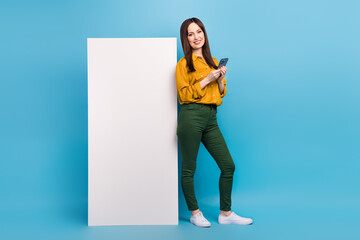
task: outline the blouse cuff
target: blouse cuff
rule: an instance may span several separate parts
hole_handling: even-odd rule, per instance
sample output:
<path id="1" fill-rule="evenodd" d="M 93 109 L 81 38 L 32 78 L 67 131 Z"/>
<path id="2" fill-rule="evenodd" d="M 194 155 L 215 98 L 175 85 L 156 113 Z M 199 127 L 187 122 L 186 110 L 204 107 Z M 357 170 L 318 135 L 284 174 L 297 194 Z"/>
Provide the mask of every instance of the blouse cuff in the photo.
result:
<path id="1" fill-rule="evenodd" d="M 201 85 L 200 82 L 198 82 L 194 84 L 195 89 L 194 94 L 194 98 L 201 98 L 203 97 L 205 93 L 205 89 L 201 89 Z"/>

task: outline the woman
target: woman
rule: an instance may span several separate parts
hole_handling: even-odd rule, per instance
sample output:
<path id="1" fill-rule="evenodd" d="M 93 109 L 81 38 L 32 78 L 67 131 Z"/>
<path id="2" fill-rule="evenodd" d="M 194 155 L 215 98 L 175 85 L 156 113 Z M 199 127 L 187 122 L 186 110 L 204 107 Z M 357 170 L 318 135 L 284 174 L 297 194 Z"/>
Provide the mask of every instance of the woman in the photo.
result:
<path id="1" fill-rule="evenodd" d="M 210 227 L 211 223 L 205 218 L 199 209 L 195 195 L 193 178 L 196 166 L 196 160 L 200 143 L 201 141 L 215 160 L 221 171 L 219 183 L 220 195 L 220 213 L 218 219 L 219 224 L 250 224 L 254 221 L 249 218 L 244 218 L 231 211 L 231 196 L 233 177 L 235 166 L 224 139 L 217 123 L 216 115 L 218 106 L 222 105 L 222 99 L 225 95 L 227 91 L 225 78 L 227 67 L 222 67 L 217 70 L 218 63 L 217 59 L 211 56 L 209 44 L 203 23 L 198 18 L 190 18 L 183 22 L 180 29 L 180 33 L 182 45 L 185 57 L 181 58 L 177 64 L 176 69 L 176 79 L 177 91 L 179 102 L 183 105 L 180 111 L 178 121 L 177 132 L 182 158 L 182 165 L 181 182 L 183 191 L 188 208 L 192 213 L 190 218 L 190 222 L 199 227 Z"/>

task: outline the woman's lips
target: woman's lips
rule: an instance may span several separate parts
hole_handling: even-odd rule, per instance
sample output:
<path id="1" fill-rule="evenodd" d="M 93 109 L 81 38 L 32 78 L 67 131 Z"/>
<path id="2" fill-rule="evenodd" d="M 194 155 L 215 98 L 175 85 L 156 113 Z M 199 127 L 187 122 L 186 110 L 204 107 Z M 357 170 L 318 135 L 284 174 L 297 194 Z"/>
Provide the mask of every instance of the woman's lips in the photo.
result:
<path id="1" fill-rule="evenodd" d="M 197 44 L 197 45 L 201 43 L 201 40 L 198 41 L 193 43 Z"/>

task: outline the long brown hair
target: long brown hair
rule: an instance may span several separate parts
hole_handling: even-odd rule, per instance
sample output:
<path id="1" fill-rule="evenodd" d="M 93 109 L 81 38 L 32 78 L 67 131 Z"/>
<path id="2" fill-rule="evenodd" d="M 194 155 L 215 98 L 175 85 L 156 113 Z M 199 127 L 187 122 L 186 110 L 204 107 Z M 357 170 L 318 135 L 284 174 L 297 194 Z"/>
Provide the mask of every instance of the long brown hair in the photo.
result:
<path id="1" fill-rule="evenodd" d="M 205 38 L 205 42 L 202 48 L 202 53 L 204 58 L 206 62 L 209 66 L 214 68 L 217 69 L 217 66 L 213 60 L 211 54 L 210 50 L 209 43 L 204 25 L 203 24 L 198 18 L 193 17 L 193 18 L 186 19 L 182 24 L 180 30 L 180 34 L 182 46 L 187 64 L 189 68 L 189 72 L 193 72 L 196 71 L 193 64 L 192 57 L 192 48 L 188 40 L 188 26 L 193 22 L 197 24 L 202 30 L 204 34 Z"/>

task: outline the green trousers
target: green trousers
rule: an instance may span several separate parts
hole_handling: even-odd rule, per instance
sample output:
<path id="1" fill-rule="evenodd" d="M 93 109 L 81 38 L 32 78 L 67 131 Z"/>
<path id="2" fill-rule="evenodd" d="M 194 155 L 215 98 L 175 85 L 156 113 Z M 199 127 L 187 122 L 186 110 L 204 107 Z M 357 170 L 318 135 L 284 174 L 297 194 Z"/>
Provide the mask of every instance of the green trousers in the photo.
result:
<path id="1" fill-rule="evenodd" d="M 235 166 L 217 122 L 217 108 L 215 104 L 206 104 L 192 103 L 188 104 L 183 104 L 178 117 L 177 133 L 182 159 L 181 182 L 182 188 L 189 211 L 199 209 L 195 194 L 194 185 L 194 175 L 196 167 L 196 161 L 200 144 L 201 141 L 207 150 L 215 160 L 221 171 L 219 182 L 220 202 L 220 210 L 227 211 L 231 211 L 231 195 Z"/>

